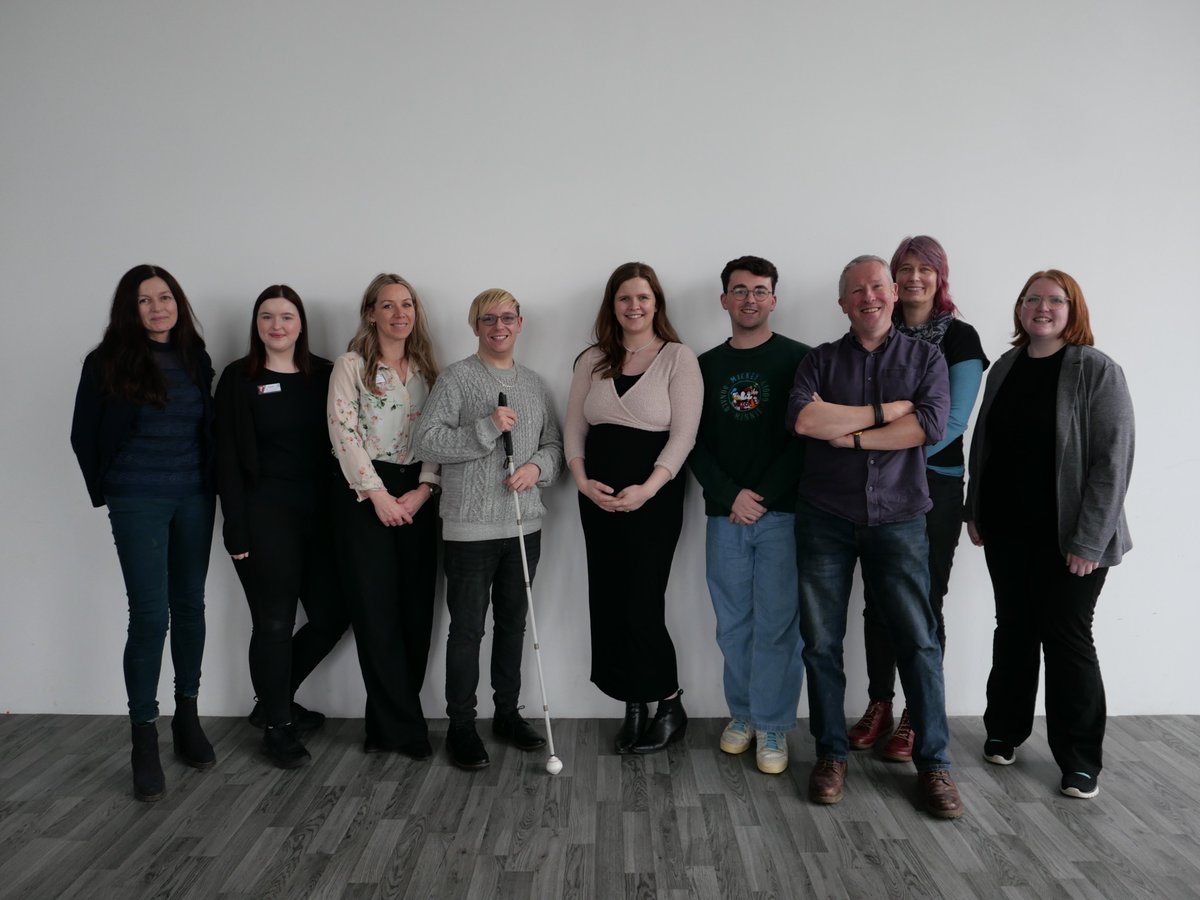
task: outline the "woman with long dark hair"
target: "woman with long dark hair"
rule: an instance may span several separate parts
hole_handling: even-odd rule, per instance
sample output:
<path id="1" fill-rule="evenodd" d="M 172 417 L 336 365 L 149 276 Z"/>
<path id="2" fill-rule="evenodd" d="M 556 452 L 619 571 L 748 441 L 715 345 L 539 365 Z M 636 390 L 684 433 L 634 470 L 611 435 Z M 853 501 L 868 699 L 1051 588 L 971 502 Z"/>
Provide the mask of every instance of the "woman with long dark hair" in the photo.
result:
<path id="1" fill-rule="evenodd" d="M 971 444 L 966 508 L 968 532 L 974 544 L 984 547 L 996 603 L 993 662 L 987 685 L 985 761 L 1001 766 L 1015 762 L 1015 750 L 1032 734 L 1041 655 L 1045 656 L 1045 704 L 1048 744 L 1061 772 L 1060 792 L 1079 799 L 1097 796 L 1106 718 L 1105 694 L 1092 629 L 1096 604 L 1110 567 L 1119 564 L 1132 545 L 1123 507 L 1134 456 L 1134 414 L 1123 371 L 1112 359 L 1095 349 L 1086 300 L 1076 280 L 1063 271 L 1051 269 L 1034 273 L 1023 286 L 1014 304 L 1014 347 L 998 359 L 987 380 Z"/>
<path id="2" fill-rule="evenodd" d="M 944 655 L 946 642 L 943 607 L 956 548 L 961 534 L 965 474 L 963 438 L 988 362 L 975 328 L 962 320 L 951 294 L 947 254 L 940 243 L 930 236 L 905 237 L 894 253 L 889 267 L 899 293 L 892 320 L 896 330 L 940 347 L 947 363 L 950 386 L 950 412 L 943 440 L 926 448 L 926 475 L 932 507 L 926 514 L 930 579 L 929 602 L 937 624 L 937 636 Z M 868 679 L 869 704 L 862 718 L 848 730 L 849 744 L 855 750 L 869 749 L 893 726 L 892 704 L 897 663 L 887 629 L 871 599 L 871 590 L 865 583 L 864 632 Z M 914 748 L 914 735 L 906 708 L 895 731 L 884 744 L 883 757 L 896 762 L 911 762 Z"/>
<path id="3" fill-rule="evenodd" d="M 171 724 L 175 754 L 189 765 L 202 770 L 215 764 L 215 754 L 199 723 L 197 704 L 205 636 L 204 593 L 213 526 L 214 500 L 211 472 L 212 366 L 186 296 L 174 277 L 163 268 L 139 264 L 122 276 L 114 293 L 108 326 L 100 344 L 85 358 L 74 409 L 71 440 L 94 507 L 106 506 L 127 591 L 129 620 L 123 663 L 132 733 L 131 763 L 135 797 L 146 802 L 160 799 L 166 790 L 160 761 L 156 723 L 159 712 L 157 689 L 168 626 L 175 679 L 175 712 Z"/>
<path id="4" fill-rule="evenodd" d="M 249 650 L 250 673 L 258 701 L 249 722 L 264 729 L 262 753 L 280 768 L 296 768 L 311 758 L 300 738 L 324 724 L 324 715 L 301 707 L 293 698 L 299 686 L 338 641 L 350 623 L 333 567 L 333 534 L 329 513 L 329 496 L 334 470 L 324 412 L 332 363 L 310 353 L 308 324 L 302 298 L 288 285 L 272 285 L 261 292 L 253 306 L 248 355 L 230 364 L 223 372 L 216 391 L 217 475 L 224 519 L 223 540 L 246 594 L 253 621 Z M 298 599 L 308 620 L 293 636 Z"/>
<path id="5" fill-rule="evenodd" d="M 439 466 L 412 459 L 411 446 L 420 414 L 439 372 L 419 296 L 410 283 L 396 274 L 380 274 L 368 285 L 360 304 L 360 324 L 347 352 L 335 361 L 328 397 L 326 422 L 345 483 L 334 496 L 334 514 L 338 527 L 339 569 L 345 575 L 357 650 L 367 695 L 365 752 L 397 751 L 416 760 L 433 755 L 419 696 L 425 674 L 432 628 L 436 573 L 436 540 L 437 504 L 428 502 L 440 491 Z"/>
<path id="6" fill-rule="evenodd" d="M 626 702 L 625 720 L 614 744 L 618 753 L 652 753 L 685 736 L 687 717 L 681 702 L 675 650 L 665 622 L 665 595 L 675 549 L 681 531 L 685 478 L 678 477 L 694 444 L 701 413 L 703 384 L 696 356 L 679 338 L 667 317 L 666 296 L 652 267 L 633 261 L 617 267 L 608 280 L 594 326 L 593 342 L 575 362 L 564 437 L 566 458 L 577 487 L 587 553 L 592 651 L 591 681 L 607 695 Z M 647 701 L 659 701 L 653 721 L 648 721 Z M 632 546 L 636 547 L 637 565 L 628 564 Z"/>

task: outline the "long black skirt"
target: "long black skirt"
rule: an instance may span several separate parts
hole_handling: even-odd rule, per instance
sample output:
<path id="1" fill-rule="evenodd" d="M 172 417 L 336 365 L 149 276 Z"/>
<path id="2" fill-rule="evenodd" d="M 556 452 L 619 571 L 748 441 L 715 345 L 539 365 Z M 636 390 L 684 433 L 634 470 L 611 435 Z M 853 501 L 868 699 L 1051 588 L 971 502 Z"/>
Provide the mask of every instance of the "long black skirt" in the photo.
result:
<path id="1" fill-rule="evenodd" d="M 633 512 L 607 512 L 580 493 L 579 502 L 587 553 L 592 654 L 591 680 L 603 693 L 622 701 L 654 701 L 678 691 L 676 652 L 665 623 L 665 595 L 675 549 L 681 532 L 685 478 L 677 477 L 668 482 L 655 497 Z M 607 423 L 590 427 L 585 446 L 587 477 L 606 483 L 617 492 L 629 485 L 645 482 L 669 436 L 667 432 L 652 432 Z"/>

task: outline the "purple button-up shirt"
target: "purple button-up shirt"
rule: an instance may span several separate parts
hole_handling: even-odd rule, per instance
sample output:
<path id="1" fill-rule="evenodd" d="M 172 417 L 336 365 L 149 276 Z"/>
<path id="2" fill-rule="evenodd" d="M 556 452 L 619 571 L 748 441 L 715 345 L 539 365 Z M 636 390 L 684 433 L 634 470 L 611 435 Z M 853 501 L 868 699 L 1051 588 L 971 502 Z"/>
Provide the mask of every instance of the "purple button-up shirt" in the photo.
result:
<path id="1" fill-rule="evenodd" d="M 816 393 L 825 401 L 854 407 L 910 399 L 930 445 L 942 439 L 948 419 L 950 402 L 948 372 L 941 350 L 931 344 L 892 330 L 878 349 L 868 352 L 851 332 L 810 352 L 798 366 L 790 395 L 786 423 L 793 429 L 798 415 Z M 906 521 L 927 512 L 932 505 L 928 495 L 925 447 L 893 451 L 874 451 L 833 448 L 827 441 L 807 438 L 799 498 L 824 511 L 859 524 L 872 526 Z"/>

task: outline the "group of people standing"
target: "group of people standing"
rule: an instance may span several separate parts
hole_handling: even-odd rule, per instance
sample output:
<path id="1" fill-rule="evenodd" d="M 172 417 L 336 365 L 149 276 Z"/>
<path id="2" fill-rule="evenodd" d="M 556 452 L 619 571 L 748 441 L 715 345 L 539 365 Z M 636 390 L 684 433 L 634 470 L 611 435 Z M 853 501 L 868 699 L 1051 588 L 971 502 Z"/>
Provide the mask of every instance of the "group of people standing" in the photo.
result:
<path id="1" fill-rule="evenodd" d="M 475 726 L 480 644 L 492 608 L 493 735 L 521 750 L 538 750 L 546 740 L 519 712 L 527 591 L 541 555 L 542 492 L 566 467 L 575 481 L 586 548 L 594 684 L 626 707 L 613 747 L 619 753 L 654 753 L 685 737 L 687 721 L 664 600 L 682 520 L 686 466 L 705 493 L 707 570 L 730 717 L 719 746 L 733 755 L 755 746 L 758 769 L 783 773 L 805 670 L 817 757 L 808 783 L 811 801 L 835 804 L 843 795 L 849 749 L 868 749 L 887 734 L 885 756 L 915 762 L 922 799 L 931 814 L 952 819 L 963 812 L 949 764 L 942 664 L 945 636 L 941 608 L 966 506 L 969 535 L 985 548 L 996 594 L 997 628 L 988 694 L 986 760 L 1007 765 L 1031 731 L 1041 650 L 1046 654 L 1048 733 L 1066 794 L 1095 796 L 1104 726 L 1104 694 L 1090 626 L 1105 573 L 1130 546 L 1121 508 L 1132 462 L 1133 416 L 1120 368 L 1094 349 L 1082 291 L 1056 269 L 1032 276 L 1014 305 L 1015 346 L 992 368 L 966 466 L 962 439 L 988 362 L 975 330 L 957 317 L 944 250 L 932 237 L 904 241 L 891 259 L 856 257 L 840 276 L 839 303 L 851 326 L 844 338 L 812 349 L 771 330 L 779 272 L 759 256 L 734 259 L 722 271 L 720 303 L 731 319 L 731 338 L 697 358 L 672 328 L 658 275 L 642 262 L 618 266 L 606 284 L 589 346 L 576 359 L 563 429 L 543 378 L 514 358 L 524 318 L 511 292 L 484 290 L 467 310 L 477 352 L 440 370 L 416 288 L 398 275 L 379 274 L 365 290 L 350 350 L 332 363 L 311 353 L 303 301 L 288 285 L 269 286 L 254 302 L 248 354 L 226 367 L 210 400 L 213 369 L 179 282 L 160 267 L 137 266 L 120 279 L 103 341 L 84 361 L 71 437 L 94 506 L 107 506 L 130 605 L 125 659 L 135 796 L 153 801 L 166 790 L 158 752 L 156 691 L 168 624 L 175 675 L 174 750 L 188 764 L 205 769 L 216 761 L 196 712 L 204 637 L 204 591 L 216 495 L 222 500 L 225 542 L 251 609 L 250 667 L 264 756 L 287 769 L 310 759 L 303 741 L 325 718 L 295 703 L 296 689 L 352 626 L 366 692 L 364 751 L 432 755 L 420 698 L 432 635 L 439 519 L 450 623 L 446 662 L 447 752 L 460 769 L 485 768 L 490 758 Z M 855 562 L 863 573 L 870 703 L 861 721 L 846 729 L 842 645 Z M 897 668 L 908 704 L 893 735 L 892 693 Z M 638 565 L 627 564 L 630 539 L 639 542 Z M 515 467 L 505 469 L 507 434 Z M 308 621 L 295 630 L 298 602 Z"/>

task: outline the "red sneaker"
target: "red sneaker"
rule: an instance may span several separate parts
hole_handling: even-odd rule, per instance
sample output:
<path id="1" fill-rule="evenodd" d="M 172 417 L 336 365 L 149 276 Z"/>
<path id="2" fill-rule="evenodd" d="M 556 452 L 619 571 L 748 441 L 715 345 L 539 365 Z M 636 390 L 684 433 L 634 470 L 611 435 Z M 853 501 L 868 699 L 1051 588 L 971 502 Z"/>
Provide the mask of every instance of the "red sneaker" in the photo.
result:
<path id="1" fill-rule="evenodd" d="M 871 701 L 863 715 L 857 723 L 848 729 L 849 746 L 855 750 L 863 750 L 871 748 L 878 740 L 883 733 L 891 729 L 893 724 L 892 702 Z"/>

